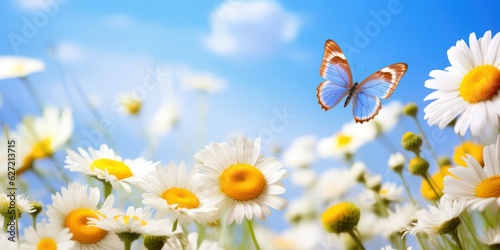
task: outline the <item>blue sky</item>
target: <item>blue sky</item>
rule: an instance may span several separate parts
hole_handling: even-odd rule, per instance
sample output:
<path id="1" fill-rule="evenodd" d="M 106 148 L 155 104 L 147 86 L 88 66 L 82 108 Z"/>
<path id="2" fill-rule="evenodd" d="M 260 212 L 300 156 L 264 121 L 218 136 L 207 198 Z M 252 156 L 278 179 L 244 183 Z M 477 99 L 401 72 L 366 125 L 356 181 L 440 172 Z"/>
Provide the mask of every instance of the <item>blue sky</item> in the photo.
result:
<path id="1" fill-rule="evenodd" d="M 248 8 L 246 1 L 147 1 L 97 1 L 61 0 L 51 13 L 28 0 L 16 1 L 11 0 L 0 3 L 0 55 L 16 55 L 40 58 L 46 62 L 47 70 L 29 77 L 45 103 L 58 106 L 74 105 L 77 125 L 74 132 L 75 140 L 83 140 L 92 118 L 74 90 L 69 97 L 64 94 L 56 64 L 47 56 L 47 48 L 63 46 L 68 51 L 63 65 L 68 81 L 78 81 L 83 85 L 87 93 L 101 99 L 99 111 L 117 125 L 112 135 L 117 138 L 118 149 L 125 157 L 136 157 L 146 145 L 143 136 L 137 131 L 140 126 L 134 119 L 120 117 L 112 108 L 113 101 L 119 92 L 130 91 L 142 83 L 150 70 L 159 68 L 167 70 L 185 68 L 198 72 L 209 72 L 227 83 L 223 91 L 205 96 L 208 112 L 204 137 L 199 140 L 193 132 L 199 129 L 200 121 L 197 117 L 201 96 L 184 90 L 174 84 L 173 89 L 163 85 L 147 93 L 142 120 L 147 122 L 158 105 L 168 96 L 182 100 L 182 116 L 179 125 L 172 134 L 164 137 L 155 160 L 193 161 L 190 156 L 210 141 L 226 141 L 229 135 L 240 132 L 252 137 L 260 136 L 268 128 L 277 110 L 294 115 L 282 130 L 274 132 L 266 150 L 273 145 L 286 145 L 299 135 L 313 134 L 320 138 L 332 134 L 353 118 L 350 108 L 338 107 L 325 113 L 317 103 L 315 92 L 320 81 L 319 70 L 325 39 L 333 39 L 343 48 L 349 62 L 358 69 L 354 78 L 358 80 L 385 66 L 397 62 L 405 62 L 410 66 L 390 100 L 417 103 L 422 110 L 425 105 L 423 98 L 431 92 L 423 86 L 432 69 L 443 69 L 449 65 L 446 51 L 460 39 L 468 40 L 469 33 L 475 32 L 479 38 L 488 30 L 500 32 L 500 1 L 422 1 L 400 0 L 378 1 L 273 1 L 262 7 Z M 37 113 L 36 106 L 16 79 L 2 80 L 0 87 L 2 94 L 8 96 L 22 113 Z M 361 149 L 361 159 L 374 163 L 373 172 L 384 172 L 389 152 L 376 155 L 367 147 Z M 388 136 L 395 145 L 404 131 L 417 129 L 410 120 L 403 120 Z M 14 126 L 19 122 L 5 104 L 0 110 L 0 114 L 7 124 Z M 24 37 L 26 43 L 13 46 L 9 38 L 13 34 Z M 442 144 L 456 145 L 458 139 L 450 133 Z M 37 27 L 33 34 L 25 35 L 26 21 Z M 436 148 L 439 153 L 449 153 L 450 146 Z M 427 132 L 433 133 L 432 127 L 424 126 Z M 425 124 L 422 111 L 418 118 Z M 230 39 L 234 44 L 221 43 Z M 323 162 L 323 167 L 331 163 Z"/>

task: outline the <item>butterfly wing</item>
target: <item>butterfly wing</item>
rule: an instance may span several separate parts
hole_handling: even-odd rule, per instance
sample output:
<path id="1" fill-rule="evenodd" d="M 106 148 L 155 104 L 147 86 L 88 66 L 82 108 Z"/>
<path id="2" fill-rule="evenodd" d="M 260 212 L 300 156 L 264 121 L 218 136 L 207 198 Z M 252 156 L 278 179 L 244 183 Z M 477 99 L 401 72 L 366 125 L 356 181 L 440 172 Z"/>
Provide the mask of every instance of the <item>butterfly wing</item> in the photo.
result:
<path id="1" fill-rule="evenodd" d="M 374 73 L 364 80 L 356 89 L 353 97 L 354 101 L 353 108 L 353 115 L 356 121 L 362 123 L 371 120 L 377 115 L 381 108 L 381 104 L 379 98 L 385 99 L 390 97 L 394 91 L 403 75 L 405 74 L 408 67 L 406 63 L 397 63 L 388 66 Z"/>
<path id="2" fill-rule="evenodd" d="M 337 105 L 348 93 L 352 85 L 352 75 L 344 54 L 338 45 L 333 40 L 326 40 L 324 54 L 320 70 L 320 74 L 326 81 L 321 82 L 317 89 L 317 94 L 318 102 L 325 111 L 330 109 Z"/>

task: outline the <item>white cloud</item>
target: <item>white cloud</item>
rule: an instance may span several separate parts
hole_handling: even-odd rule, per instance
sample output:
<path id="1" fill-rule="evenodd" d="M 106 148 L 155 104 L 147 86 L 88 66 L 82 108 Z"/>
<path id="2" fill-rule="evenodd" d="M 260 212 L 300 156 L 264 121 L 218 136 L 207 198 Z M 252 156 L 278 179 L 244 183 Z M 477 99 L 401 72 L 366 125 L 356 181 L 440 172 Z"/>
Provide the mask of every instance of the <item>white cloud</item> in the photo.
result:
<path id="1" fill-rule="evenodd" d="M 128 15 L 123 13 L 118 13 L 120 14 L 114 14 L 106 18 L 105 22 L 109 27 L 117 29 L 123 29 L 131 26 L 134 22 L 133 18 Z"/>
<path id="2" fill-rule="evenodd" d="M 55 53 L 57 59 L 63 62 L 68 63 L 77 63 L 83 61 L 87 56 L 87 54 L 83 46 L 78 43 L 71 41 L 64 41 L 57 44 Z"/>
<path id="3" fill-rule="evenodd" d="M 225 56 L 237 56 L 256 57 L 269 54 L 281 44 L 292 42 L 296 37 L 298 33 L 300 25 L 300 20 L 298 16 L 285 10 L 278 2 L 270 1 L 254 1 L 246 2 L 233 0 L 222 4 L 215 9 L 211 14 L 210 18 L 211 26 L 211 32 L 205 39 L 205 44 L 208 49 L 215 53 Z"/>

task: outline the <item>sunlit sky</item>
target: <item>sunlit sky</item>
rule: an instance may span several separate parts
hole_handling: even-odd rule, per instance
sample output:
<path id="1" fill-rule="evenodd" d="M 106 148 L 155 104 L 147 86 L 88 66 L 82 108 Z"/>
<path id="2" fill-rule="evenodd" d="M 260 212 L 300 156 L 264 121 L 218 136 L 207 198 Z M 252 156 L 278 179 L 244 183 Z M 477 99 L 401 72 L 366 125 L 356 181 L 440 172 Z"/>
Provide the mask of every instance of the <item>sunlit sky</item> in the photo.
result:
<path id="1" fill-rule="evenodd" d="M 161 138 L 160 147 L 152 160 L 194 162 L 191 156 L 210 141 L 225 141 L 240 132 L 250 137 L 265 136 L 264 153 L 269 155 L 272 147 L 285 147 L 297 136 L 312 134 L 319 138 L 331 135 L 352 119 L 351 107 L 340 107 L 324 112 L 316 102 L 316 87 L 322 81 L 319 72 L 325 39 L 334 39 L 343 49 L 351 66 L 356 65 L 355 80 L 360 80 L 379 69 L 392 63 L 405 62 L 410 66 L 391 99 L 382 101 L 383 105 L 395 101 L 417 103 L 421 110 L 427 105 L 422 99 L 432 91 L 423 87 L 430 71 L 450 66 L 445 52 L 460 39 L 468 40 L 469 34 L 475 32 L 479 38 L 487 31 L 500 32 L 500 1 L 422 1 L 400 0 L 378 1 L 280 1 L 249 2 L 237 0 L 229 1 L 102 1 L 60 0 L 57 5 L 45 6 L 29 0 L 9 0 L 0 2 L 0 55 L 15 55 L 39 58 L 46 63 L 46 70 L 28 77 L 45 104 L 61 107 L 69 105 L 73 106 L 76 125 L 71 146 L 77 146 L 81 140 L 87 140 L 89 128 L 95 121 L 70 82 L 78 81 L 91 99 L 97 102 L 100 113 L 115 126 L 113 135 L 116 139 L 116 149 L 123 155 L 130 158 L 139 156 L 148 144 L 139 130 L 150 121 L 157 106 L 167 99 L 174 99 L 181 104 L 181 119 L 172 133 Z M 11 105 L 24 114 L 37 114 L 37 108 L 17 78 L 1 81 L 0 88 L 2 93 L 11 103 L 4 101 L 0 111 L 0 117 L 12 128 L 20 121 L 12 112 Z M 144 111 L 139 120 L 120 116 L 112 105 L 119 94 L 139 89 L 150 76 L 151 72 L 158 72 L 166 79 L 154 88 L 145 92 Z M 207 73 L 225 82 L 225 88 L 220 92 L 203 95 L 183 89 L 171 75 L 181 69 Z M 360 149 L 359 159 L 370 163 L 371 172 L 384 173 L 390 152 L 377 149 L 379 141 Z M 403 119 L 388 136 L 394 145 L 399 145 L 400 136 L 407 130 L 418 131 L 411 119 Z M 436 148 L 437 153 L 447 153 L 458 138 L 449 132 Z M 271 122 L 278 117 L 277 112 L 289 114 L 289 118 L 280 129 L 273 129 Z M 325 168 L 344 163 L 323 159 L 316 167 L 319 172 Z M 60 50 L 60 63 L 56 63 L 48 55 L 49 48 Z M 280 213 L 269 221 L 279 230 L 284 224 Z M 418 116 L 428 133 L 434 133 L 436 128 L 427 127 L 421 111 Z M 290 186 L 287 197 L 298 196 L 297 189 Z M 62 84 L 69 84 L 70 94 L 66 94 Z M 200 112 L 207 112 L 206 120 L 200 118 Z M 91 140 L 95 147 L 103 141 Z"/>

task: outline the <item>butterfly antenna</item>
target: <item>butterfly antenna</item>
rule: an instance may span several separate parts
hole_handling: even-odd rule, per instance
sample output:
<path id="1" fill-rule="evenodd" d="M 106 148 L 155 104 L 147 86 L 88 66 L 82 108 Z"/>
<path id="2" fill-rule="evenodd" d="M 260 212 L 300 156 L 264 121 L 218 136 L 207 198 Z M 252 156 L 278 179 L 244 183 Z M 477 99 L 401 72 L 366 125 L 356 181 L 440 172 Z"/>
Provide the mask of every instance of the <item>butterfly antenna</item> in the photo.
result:
<path id="1" fill-rule="evenodd" d="M 354 76 L 357 77 L 356 70 L 356 65 L 353 65 L 354 71 Z M 354 82 L 357 82 L 357 79 L 354 79 Z"/>
<path id="2" fill-rule="evenodd" d="M 359 80 L 360 79 L 364 79 L 362 78 L 365 73 L 366 73 L 367 69 L 365 69 L 360 76 Z"/>

